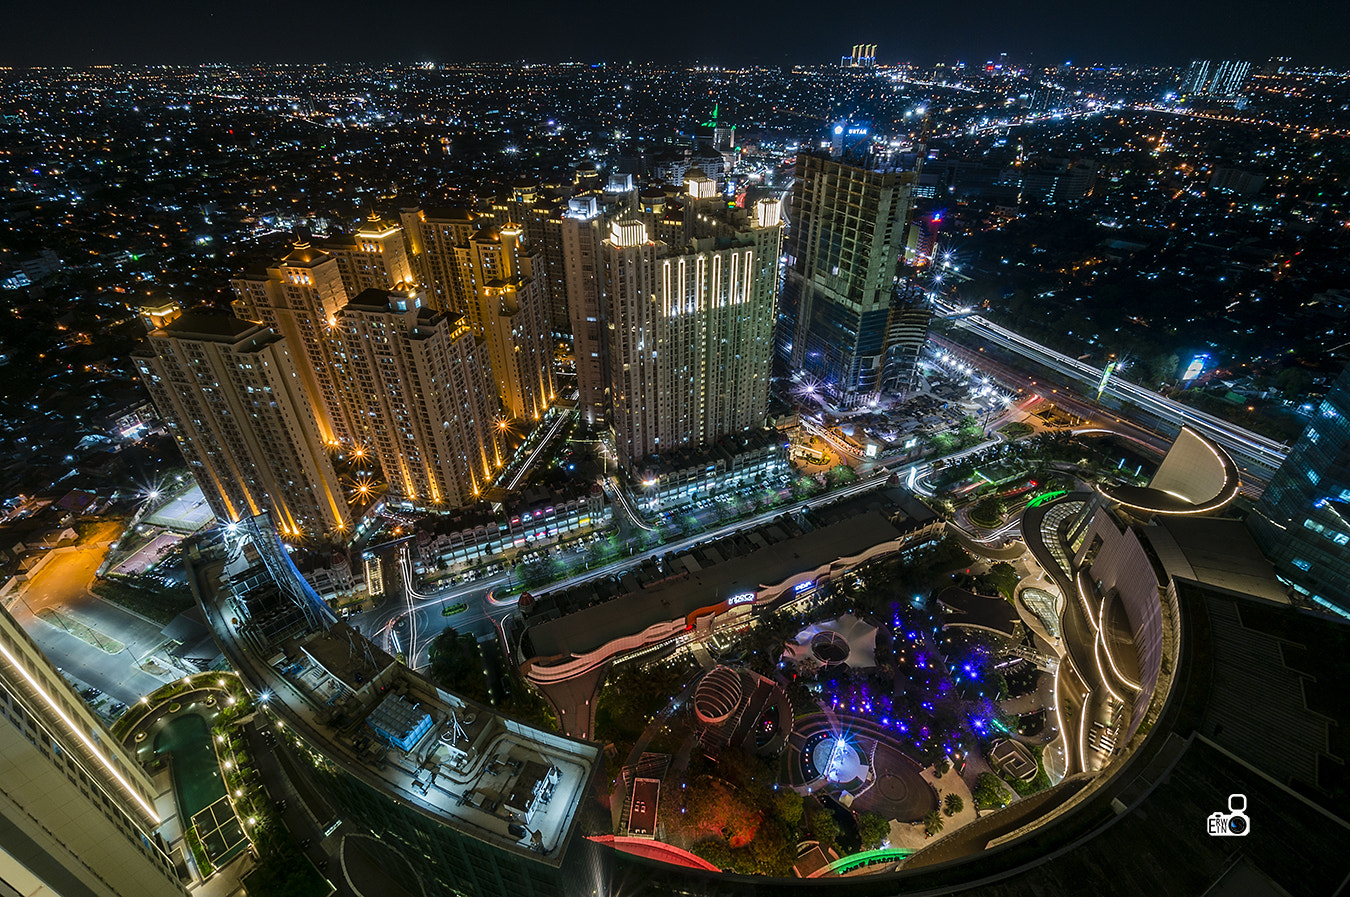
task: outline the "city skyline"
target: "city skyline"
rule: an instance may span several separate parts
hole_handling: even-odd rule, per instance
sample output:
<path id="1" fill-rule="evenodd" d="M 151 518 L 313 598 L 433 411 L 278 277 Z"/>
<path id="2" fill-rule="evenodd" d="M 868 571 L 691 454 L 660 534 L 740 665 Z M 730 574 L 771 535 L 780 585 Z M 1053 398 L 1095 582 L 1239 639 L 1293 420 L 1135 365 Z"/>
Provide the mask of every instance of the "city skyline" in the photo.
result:
<path id="1" fill-rule="evenodd" d="M 1346 444 L 1350 434 L 1350 76 L 1298 69 L 1287 57 L 1202 46 L 1171 68 L 1030 67 L 1010 49 L 968 66 L 890 67 L 885 33 L 840 39 L 821 64 L 796 68 L 589 64 L 141 66 L 0 71 L 0 706 L 0 886 L 20 861 L 22 892 L 120 897 L 130 890 L 99 870 L 130 847 L 185 887 L 319 896 L 550 897 L 761 892 L 869 897 L 914 893 L 1219 893 L 1259 879 L 1291 897 L 1321 897 L 1346 881 L 1346 743 L 1339 668 L 1350 649 Z M 103 847 L 34 850 L 23 819 L 76 822 L 89 797 L 124 834 Z M 1049 39 L 1112 11 L 1057 16 L 970 6 L 971 29 L 1031 22 Z M 337 7 L 307 31 L 308 45 L 341 53 Z M 29 770 L 54 781 L 56 800 L 12 789 Z M 427 11 L 409 40 L 435 40 L 440 18 Z M 950 10 L 895 19 L 919 29 Z M 91 888 L 63 886 L 82 863 Z M 822 29 L 868 25 L 866 12 Z"/>

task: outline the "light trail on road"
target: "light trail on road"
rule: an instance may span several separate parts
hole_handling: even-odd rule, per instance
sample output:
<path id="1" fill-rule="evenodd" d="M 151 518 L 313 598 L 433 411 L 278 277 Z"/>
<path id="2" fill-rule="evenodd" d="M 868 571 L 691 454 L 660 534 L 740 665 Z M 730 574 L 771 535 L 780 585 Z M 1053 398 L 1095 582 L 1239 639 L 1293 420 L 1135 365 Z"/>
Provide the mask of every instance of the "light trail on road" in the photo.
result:
<path id="1" fill-rule="evenodd" d="M 515 490 L 523 478 L 532 468 L 542 451 L 549 446 L 564 422 L 568 420 L 573 412 L 568 409 L 558 414 L 552 424 L 504 488 L 510 491 Z"/>
<path id="2" fill-rule="evenodd" d="M 1282 463 L 1288 451 L 1287 446 L 1204 412 L 1197 410 L 1114 376 L 1107 379 L 1104 391 L 1121 400 L 1134 403 L 1142 410 L 1177 426 L 1188 425 L 1223 445 L 1227 449 L 1273 470 Z M 979 315 L 970 315 L 952 319 L 954 326 L 965 329 L 985 340 L 1047 366 L 1064 376 L 1090 383 L 1102 382 L 1103 370 L 1053 350 L 998 325 Z M 961 308 L 935 299 L 935 308 L 947 315 L 961 314 Z"/>
<path id="3" fill-rule="evenodd" d="M 646 524 L 632 507 L 624 494 L 622 486 L 615 477 L 611 476 L 606 478 L 605 483 L 607 487 L 606 491 L 619 504 L 634 525 L 648 532 L 656 532 L 655 528 Z"/>

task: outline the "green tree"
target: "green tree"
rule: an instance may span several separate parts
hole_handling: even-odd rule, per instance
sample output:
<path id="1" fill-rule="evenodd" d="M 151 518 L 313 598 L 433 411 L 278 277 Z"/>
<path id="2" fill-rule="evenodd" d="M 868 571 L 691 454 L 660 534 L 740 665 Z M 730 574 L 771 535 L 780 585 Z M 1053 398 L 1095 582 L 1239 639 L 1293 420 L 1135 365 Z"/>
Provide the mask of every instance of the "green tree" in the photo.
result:
<path id="1" fill-rule="evenodd" d="M 961 812 L 964 808 L 964 802 L 960 795 L 953 793 L 947 793 L 944 798 L 944 811 L 947 816 L 953 816 Z"/>
<path id="2" fill-rule="evenodd" d="M 1312 385 L 1313 379 L 1308 371 L 1300 367 L 1290 367 L 1282 370 L 1275 378 L 1275 384 L 1285 399 L 1290 400 L 1303 396 Z"/>
<path id="3" fill-rule="evenodd" d="M 733 853 L 726 841 L 719 838 L 709 838 L 696 843 L 692 849 L 693 853 L 720 869 L 728 869 L 733 863 Z"/>
<path id="4" fill-rule="evenodd" d="M 1007 598 L 1011 599 L 1019 581 L 1015 568 L 1007 562 L 999 562 L 991 566 L 984 578 L 987 583 Z"/>
<path id="5" fill-rule="evenodd" d="M 957 438 L 949 433 L 943 432 L 935 435 L 929 440 L 935 454 L 940 456 L 950 454 L 956 450 L 958 446 L 958 442 Z"/>
<path id="6" fill-rule="evenodd" d="M 1006 504 L 1002 497 L 993 494 L 981 500 L 972 507 L 969 513 L 970 520 L 978 525 L 990 527 L 999 525 L 1006 513 Z"/>
<path id="7" fill-rule="evenodd" d="M 1146 385 L 1152 387 L 1164 381 L 1168 381 L 1177 379 L 1180 362 L 1178 355 L 1174 353 L 1165 352 L 1157 355 L 1152 359 L 1150 366 L 1152 377 L 1152 383 Z"/>
<path id="8" fill-rule="evenodd" d="M 447 626 L 433 640 L 428 649 L 430 678 L 445 689 L 483 703 L 489 703 L 491 699 L 484 667 L 484 663 L 476 638 L 470 634 L 459 634 L 455 628 Z"/>
<path id="9" fill-rule="evenodd" d="M 807 826 L 810 832 L 821 845 L 823 849 L 835 846 L 838 840 L 840 829 L 838 822 L 830 811 L 813 800 L 808 804 L 805 813 Z"/>
<path id="10" fill-rule="evenodd" d="M 978 418 L 973 415 L 966 415 L 962 420 L 959 426 L 958 437 L 959 444 L 963 447 L 975 445 L 982 441 L 984 437 L 983 428 Z"/>
<path id="11" fill-rule="evenodd" d="M 804 800 L 801 795 L 789 788 L 782 788 L 774 792 L 772 806 L 773 813 L 787 825 L 794 830 L 800 826 L 804 815 Z"/>
<path id="12" fill-rule="evenodd" d="M 819 492 L 821 488 L 819 484 L 813 477 L 807 476 L 801 476 L 795 480 L 792 489 L 794 497 L 798 499 L 807 498 Z"/>
<path id="13" fill-rule="evenodd" d="M 888 839 L 890 831 L 890 820 L 880 814 L 864 811 L 857 814 L 857 826 L 861 843 L 862 849 L 871 850 L 879 847 Z"/>
<path id="14" fill-rule="evenodd" d="M 944 827 L 944 821 L 942 816 L 936 809 L 927 814 L 924 818 L 924 827 L 926 835 L 930 837 L 940 833 Z"/>
<path id="15" fill-rule="evenodd" d="M 851 467 L 845 464 L 839 464 L 832 468 L 828 474 L 828 481 L 832 487 L 837 487 L 858 481 L 858 475 Z"/>
<path id="16" fill-rule="evenodd" d="M 944 756 L 936 761 L 934 765 L 934 777 L 939 779 L 950 770 L 950 761 Z"/>
<path id="17" fill-rule="evenodd" d="M 991 772 L 982 772 L 978 777 L 973 796 L 976 806 L 981 809 L 994 809 L 1003 807 L 1007 804 L 1008 796 L 1001 780 Z"/>
<path id="18" fill-rule="evenodd" d="M 516 568 L 517 581 L 522 588 L 528 589 L 540 586 L 552 581 L 556 577 L 555 560 L 546 558 L 529 562 Z"/>
<path id="19" fill-rule="evenodd" d="M 790 830 L 782 821 L 774 817 L 765 818 L 759 825 L 754 838 L 748 846 L 748 851 L 756 871 L 760 874 L 774 876 L 788 876 L 795 859 L 795 841 Z"/>

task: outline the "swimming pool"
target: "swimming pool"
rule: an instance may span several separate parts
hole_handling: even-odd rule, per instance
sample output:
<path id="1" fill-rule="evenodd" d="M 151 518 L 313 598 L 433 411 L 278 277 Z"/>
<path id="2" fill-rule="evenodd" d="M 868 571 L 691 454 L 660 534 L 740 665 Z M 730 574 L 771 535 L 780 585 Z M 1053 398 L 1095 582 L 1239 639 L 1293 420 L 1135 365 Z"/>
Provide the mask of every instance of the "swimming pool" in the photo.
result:
<path id="1" fill-rule="evenodd" d="M 174 716 L 155 737 L 154 750 L 156 756 L 168 753 L 172 756 L 172 781 L 184 828 L 189 826 L 194 815 L 228 794 L 212 746 L 209 726 L 201 715 L 193 713 Z"/>

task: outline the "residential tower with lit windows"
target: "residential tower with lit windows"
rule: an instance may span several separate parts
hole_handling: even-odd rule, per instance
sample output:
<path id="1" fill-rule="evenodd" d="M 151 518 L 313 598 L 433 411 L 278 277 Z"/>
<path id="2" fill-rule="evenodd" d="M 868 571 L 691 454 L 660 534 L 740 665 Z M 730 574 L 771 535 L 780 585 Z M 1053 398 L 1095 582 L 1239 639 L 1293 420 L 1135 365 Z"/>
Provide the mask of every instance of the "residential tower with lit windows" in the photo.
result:
<path id="1" fill-rule="evenodd" d="M 420 292 L 367 289 L 348 302 L 336 315 L 343 362 L 354 380 L 353 394 L 359 404 L 350 416 L 358 427 L 358 452 L 373 452 L 392 494 L 420 506 L 452 507 L 476 501 L 503 462 L 487 349 L 462 315 L 438 312 L 424 306 Z"/>
<path id="2" fill-rule="evenodd" d="M 133 356 L 139 374 L 218 520 L 233 522 L 268 511 L 283 537 L 343 534 L 351 529 L 352 516 L 317 415 L 321 409 L 310 398 L 288 340 L 266 327 L 225 315 L 190 312 L 162 319 L 164 323 L 149 333 L 146 346 Z"/>
<path id="3" fill-rule="evenodd" d="M 846 405 L 881 388 L 892 335 L 905 329 L 892 327 L 897 263 L 904 249 L 915 173 L 884 169 L 804 153 L 798 156 L 792 195 L 780 334 L 782 358 L 790 372 L 805 371 L 818 379 Z"/>
<path id="4" fill-rule="evenodd" d="M 261 271 L 236 278 L 232 283 L 236 299 L 232 305 L 237 318 L 263 325 L 284 338 L 296 356 L 296 373 L 314 410 L 322 440 L 332 446 L 352 442 L 352 424 L 347 413 L 353 403 L 348 392 L 350 381 L 335 355 L 336 343 L 332 336 L 338 310 L 347 303 L 348 295 L 337 258 L 299 239 L 289 253 Z"/>
<path id="5" fill-rule="evenodd" d="M 609 419 L 620 456 L 634 464 L 653 454 L 714 443 L 722 436 L 761 427 L 767 410 L 782 232 L 777 201 L 763 199 L 748 210 L 728 209 L 716 192 L 715 183 L 698 171 L 688 175 L 685 191 L 657 201 L 643 201 L 634 215 L 610 220 L 600 254 L 600 332 L 606 344 L 603 365 L 577 366 L 583 397 L 608 394 Z M 588 382 L 599 372 L 604 384 Z"/>

